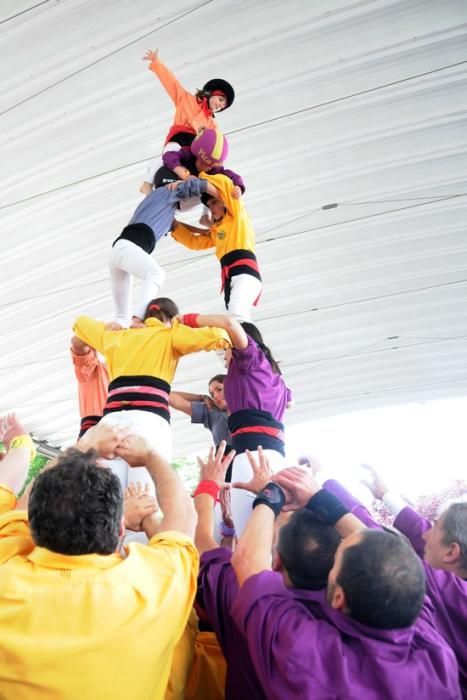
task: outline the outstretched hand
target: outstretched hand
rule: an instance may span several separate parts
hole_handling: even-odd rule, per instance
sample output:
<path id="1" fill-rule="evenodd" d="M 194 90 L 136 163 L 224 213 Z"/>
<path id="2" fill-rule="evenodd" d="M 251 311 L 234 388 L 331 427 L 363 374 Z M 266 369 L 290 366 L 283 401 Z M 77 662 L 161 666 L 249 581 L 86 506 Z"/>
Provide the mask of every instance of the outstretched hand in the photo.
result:
<path id="1" fill-rule="evenodd" d="M 310 469 L 306 469 L 302 467 L 295 466 L 284 469 L 278 472 L 273 476 L 272 480 L 280 486 L 287 493 L 287 502 L 283 509 L 284 511 L 297 510 L 305 506 L 313 495 L 318 492 L 321 488 L 314 478 Z"/>
<path id="2" fill-rule="evenodd" d="M 368 464 L 360 464 L 368 473 L 368 478 L 364 478 L 360 480 L 371 492 L 375 499 L 382 500 L 384 495 L 390 490 L 388 485 L 376 468 Z"/>
<path id="3" fill-rule="evenodd" d="M 222 441 L 219 446 L 216 454 L 214 454 L 214 447 L 211 446 L 207 460 L 203 461 L 199 456 L 197 459 L 200 470 L 200 481 L 206 480 L 215 481 L 220 487 L 224 484 L 226 472 L 235 455 L 235 451 L 231 450 L 228 455 L 224 456 L 226 446 L 226 442 Z"/>
<path id="4" fill-rule="evenodd" d="M 261 446 L 257 448 L 258 457 L 257 461 L 248 449 L 245 453 L 246 454 L 252 469 L 253 473 L 252 479 L 248 482 L 236 482 L 232 484 L 233 487 L 243 489 L 257 494 L 265 487 L 268 482 L 272 480 L 273 472 L 270 466 L 267 456 L 265 455 Z"/>
<path id="5" fill-rule="evenodd" d="M 142 59 L 143 60 L 151 62 L 157 60 L 158 56 L 158 49 L 154 50 L 156 51 L 151 50 L 147 50 L 145 54 Z"/>

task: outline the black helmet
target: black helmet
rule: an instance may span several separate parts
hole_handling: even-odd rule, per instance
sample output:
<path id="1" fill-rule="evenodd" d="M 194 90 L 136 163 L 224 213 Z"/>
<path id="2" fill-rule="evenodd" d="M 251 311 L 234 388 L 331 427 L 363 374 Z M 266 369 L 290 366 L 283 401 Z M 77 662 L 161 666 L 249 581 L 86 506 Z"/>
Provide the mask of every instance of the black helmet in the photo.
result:
<path id="1" fill-rule="evenodd" d="M 209 80 L 203 87 L 203 91 L 208 92 L 212 92 L 217 90 L 221 92 L 225 95 L 227 101 L 227 105 L 224 109 L 230 107 L 234 101 L 235 97 L 235 93 L 233 87 L 226 81 L 222 79 L 218 78 Z"/>

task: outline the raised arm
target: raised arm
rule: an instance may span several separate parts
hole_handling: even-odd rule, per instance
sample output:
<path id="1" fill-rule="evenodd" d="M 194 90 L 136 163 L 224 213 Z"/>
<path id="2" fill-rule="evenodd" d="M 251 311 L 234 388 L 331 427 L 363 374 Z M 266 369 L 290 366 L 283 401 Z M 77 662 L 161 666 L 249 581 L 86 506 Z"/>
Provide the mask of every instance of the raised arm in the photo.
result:
<path id="1" fill-rule="evenodd" d="M 159 532 L 173 530 L 193 537 L 195 525 L 195 513 L 192 501 L 176 471 L 172 469 L 169 463 L 159 454 L 142 438 L 138 436 L 127 436 L 116 449 L 116 454 L 126 461 L 132 467 L 145 466 L 149 472 L 156 487 L 157 497 L 163 516 L 160 525 L 155 526 L 154 532 L 145 528 L 146 534 L 150 537 Z M 145 526 L 144 520 L 141 525 Z"/>
<path id="2" fill-rule="evenodd" d="M 156 51 L 148 50 L 142 59 L 149 62 L 149 69 L 156 75 L 169 96 L 176 106 L 186 94 L 189 94 L 174 75 L 160 60 L 158 56 L 158 48 Z"/>
<path id="3" fill-rule="evenodd" d="M 268 460 L 261 447 L 258 447 L 258 461 L 254 458 L 247 449 L 246 453 L 253 471 L 253 477 L 249 483 L 237 482 L 233 484 L 233 488 L 242 488 L 257 494 L 257 497 L 253 503 L 253 511 L 232 555 L 232 563 L 240 588 L 247 579 L 256 574 L 271 569 L 271 556 L 274 532 L 274 523 L 285 501 L 285 493 L 275 484 L 271 483 L 272 472 Z"/>
<path id="4" fill-rule="evenodd" d="M 235 451 L 231 451 L 228 455 L 224 457 L 226 442 L 222 441 L 216 454 L 211 446 L 208 458 L 205 462 L 198 457 L 198 462 L 200 469 L 200 480 L 194 495 L 194 503 L 198 518 L 195 533 L 195 544 L 200 554 L 219 547 L 214 538 L 214 507 L 225 478 L 226 472 L 235 455 Z"/>
<path id="5" fill-rule="evenodd" d="M 205 326 L 221 328 L 225 330 L 229 336 L 231 340 L 233 348 L 241 350 L 245 349 L 248 345 L 248 337 L 241 325 L 234 317 L 228 314 L 186 314 L 178 317 L 181 322 L 200 328 Z"/>
<path id="6" fill-rule="evenodd" d="M 6 487 L 13 493 L 18 493 L 23 485 L 27 477 L 30 462 L 35 453 L 33 442 L 29 434 L 14 414 L 11 414 L 0 418 L 0 440 L 2 440 L 7 451 L 6 455 L 0 463 L 0 484 Z"/>
<path id="7" fill-rule="evenodd" d="M 369 474 L 370 479 L 363 481 L 372 493 L 375 499 L 382 501 L 395 517 L 394 526 L 409 539 L 414 549 L 421 558 L 424 556 L 425 542 L 422 535 L 431 528 L 431 523 L 413 510 L 401 495 L 389 487 L 388 484 L 376 468 L 372 465 L 364 464 L 363 466 Z"/>
<path id="8" fill-rule="evenodd" d="M 306 508 L 312 511 L 326 524 L 333 525 L 339 534 L 343 538 L 360 531 L 364 528 L 363 523 L 345 507 L 341 500 L 331 493 L 320 487 L 309 470 L 301 467 L 290 467 L 279 472 L 273 476 L 273 480 L 289 494 L 289 501 L 283 510 L 296 510 L 300 508 Z"/>

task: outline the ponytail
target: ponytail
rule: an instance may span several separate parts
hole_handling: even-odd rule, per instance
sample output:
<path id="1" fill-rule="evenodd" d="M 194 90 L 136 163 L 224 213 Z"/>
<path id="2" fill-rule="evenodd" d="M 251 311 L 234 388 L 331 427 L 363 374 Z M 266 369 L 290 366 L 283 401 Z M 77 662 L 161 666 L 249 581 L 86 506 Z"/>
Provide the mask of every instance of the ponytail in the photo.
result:
<path id="1" fill-rule="evenodd" d="M 254 340 L 269 362 L 274 373 L 278 374 L 282 374 L 278 362 L 274 358 L 271 351 L 269 347 L 265 345 L 261 334 L 258 328 L 254 324 L 247 322 L 241 322 L 240 326 L 241 325 L 246 334 Z"/>
<path id="2" fill-rule="evenodd" d="M 157 298 L 150 301 L 146 309 L 144 320 L 152 317 L 157 319 L 162 322 L 170 321 L 173 317 L 179 314 L 179 310 L 175 302 L 168 298 Z"/>

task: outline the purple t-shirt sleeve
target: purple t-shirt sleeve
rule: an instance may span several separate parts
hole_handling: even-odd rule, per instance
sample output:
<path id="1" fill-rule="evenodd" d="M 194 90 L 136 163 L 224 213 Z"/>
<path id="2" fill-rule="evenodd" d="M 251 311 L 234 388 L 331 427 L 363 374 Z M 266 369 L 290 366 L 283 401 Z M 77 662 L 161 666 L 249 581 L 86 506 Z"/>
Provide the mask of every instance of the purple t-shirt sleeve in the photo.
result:
<path id="1" fill-rule="evenodd" d="M 203 554 L 201 558 L 198 585 L 197 602 L 205 611 L 211 624 L 215 631 L 221 646 L 225 654 L 229 651 L 228 645 L 232 637 L 231 628 L 233 623 L 230 614 L 230 609 L 238 589 L 238 585 L 235 573 L 231 565 L 232 552 L 225 548 L 218 548 Z"/>
<path id="2" fill-rule="evenodd" d="M 411 507 L 407 506 L 398 514 L 394 522 L 394 527 L 404 534 L 410 541 L 418 555 L 423 558 L 424 552 L 425 542 L 422 536 L 425 532 L 431 528 L 431 523 L 426 519 L 421 516 L 415 511 Z"/>
<path id="3" fill-rule="evenodd" d="M 238 371 L 245 374 L 251 371 L 255 363 L 262 356 L 262 352 L 253 339 L 248 336 L 248 346 L 244 349 L 233 349 L 233 359 Z"/>
<path id="4" fill-rule="evenodd" d="M 331 479 L 324 482 L 323 487 L 337 497 L 349 511 L 363 523 L 366 527 L 376 529 L 382 529 L 380 525 L 376 522 L 374 520 L 369 512 L 361 502 L 357 499 L 339 482 L 333 479 Z"/>

